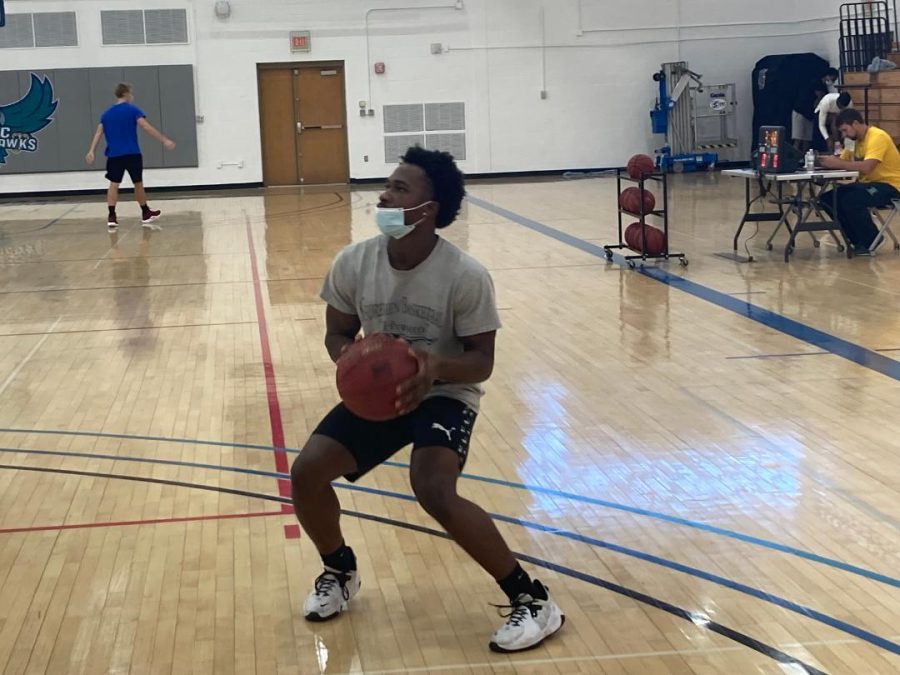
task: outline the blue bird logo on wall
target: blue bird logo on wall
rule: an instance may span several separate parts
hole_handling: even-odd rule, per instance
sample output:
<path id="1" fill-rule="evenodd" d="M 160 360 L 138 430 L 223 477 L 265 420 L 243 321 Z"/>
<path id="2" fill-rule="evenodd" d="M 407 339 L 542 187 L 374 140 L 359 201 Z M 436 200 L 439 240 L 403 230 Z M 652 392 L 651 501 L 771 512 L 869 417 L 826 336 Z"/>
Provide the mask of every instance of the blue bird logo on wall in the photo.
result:
<path id="1" fill-rule="evenodd" d="M 59 103 L 53 100 L 53 86 L 47 77 L 42 80 L 32 73 L 30 89 L 22 99 L 8 105 L 0 105 L 0 166 L 4 165 L 9 152 L 36 152 L 38 148 L 38 140 L 33 135 L 47 126 L 53 121 L 53 115 Z"/>

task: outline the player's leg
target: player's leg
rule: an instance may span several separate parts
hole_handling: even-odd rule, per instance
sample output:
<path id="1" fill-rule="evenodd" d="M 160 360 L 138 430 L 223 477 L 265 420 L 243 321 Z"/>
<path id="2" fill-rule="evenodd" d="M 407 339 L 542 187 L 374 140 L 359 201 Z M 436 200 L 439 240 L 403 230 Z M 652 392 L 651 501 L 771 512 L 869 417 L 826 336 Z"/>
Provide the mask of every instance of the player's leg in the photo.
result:
<path id="1" fill-rule="evenodd" d="M 118 224 L 116 210 L 119 192 L 119 186 L 124 176 L 125 171 L 125 167 L 121 157 L 111 157 L 107 159 L 107 166 L 106 177 L 109 182 L 107 193 L 108 216 L 107 225 L 110 230 L 115 230 Z"/>
<path id="2" fill-rule="evenodd" d="M 313 434 L 295 460 L 291 470 L 292 500 L 298 521 L 319 552 L 323 556 L 336 550 L 344 543 L 340 527 L 340 504 L 331 482 L 344 475 L 352 473 L 357 467 L 356 460 L 342 444 L 327 436 Z"/>
<path id="3" fill-rule="evenodd" d="M 141 212 L 142 224 L 148 226 L 161 215 L 161 211 L 152 209 L 148 206 L 147 201 L 146 193 L 143 181 L 143 159 L 141 154 L 137 154 L 128 156 L 128 172 L 134 184 L 135 194 L 135 199 L 140 206 Z"/>
<path id="4" fill-rule="evenodd" d="M 796 111 L 792 111 L 792 138 L 795 148 L 804 153 L 809 149 L 812 137 L 812 123 L 808 120 L 800 113 Z"/>
<path id="5" fill-rule="evenodd" d="M 420 504 L 476 562 L 490 574 L 509 598 L 511 613 L 506 623 L 492 637 L 490 646 L 493 651 L 512 652 L 533 648 L 560 629 L 565 618 L 542 584 L 528 575 L 517 562 L 490 516 L 481 507 L 457 494 L 457 480 L 467 455 L 470 436 L 475 419 L 475 412 L 459 401 L 445 398 L 427 399 L 413 414 L 415 438 L 410 473 L 412 487 Z"/>
<path id="6" fill-rule="evenodd" d="M 330 481 L 356 470 L 356 460 L 342 444 L 324 435 L 313 434 L 294 462 L 291 469 L 292 499 L 296 516 L 304 531 L 316 547 L 323 562 L 324 571 L 316 578 L 313 589 L 304 603 L 304 616 L 310 621 L 324 621 L 334 617 L 347 608 L 347 603 L 359 591 L 360 583 L 354 553 L 344 542 L 340 527 L 340 504 Z"/>
<path id="7" fill-rule="evenodd" d="M 304 616 L 309 621 L 322 621 L 330 619 L 347 609 L 348 603 L 361 587 L 354 552 L 345 542 L 340 526 L 340 504 L 331 482 L 341 476 L 353 481 L 409 443 L 411 436 L 408 418 L 385 422 L 368 422 L 353 415 L 341 404 L 324 418 L 297 457 L 291 469 L 292 499 L 298 521 L 317 549 L 324 567 L 304 605 Z"/>

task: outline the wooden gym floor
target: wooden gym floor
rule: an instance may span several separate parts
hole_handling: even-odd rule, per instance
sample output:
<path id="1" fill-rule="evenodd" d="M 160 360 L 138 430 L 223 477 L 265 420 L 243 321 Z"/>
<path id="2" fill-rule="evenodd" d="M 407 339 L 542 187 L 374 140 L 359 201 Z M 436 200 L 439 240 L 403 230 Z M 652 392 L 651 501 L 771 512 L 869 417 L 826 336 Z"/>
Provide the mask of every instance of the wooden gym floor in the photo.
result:
<path id="1" fill-rule="evenodd" d="M 299 609 L 321 564 L 284 504 L 287 486 L 280 478 L 315 423 L 334 402 L 333 369 L 323 347 L 323 304 L 316 298 L 323 274 L 340 247 L 375 233 L 367 209 L 378 189 L 323 188 L 152 200 L 164 213 L 157 230 L 141 230 L 134 203 L 120 205 L 120 233 L 107 235 L 102 201 L 0 204 L 0 670 L 5 673 L 635 673 L 898 673 L 900 661 L 900 256 L 885 248 L 874 258 L 846 260 L 828 241 L 816 250 L 803 238 L 790 265 L 761 247 L 771 225 L 750 243 L 758 261 L 748 265 L 723 258 L 742 210 L 743 183 L 706 174 L 676 177 L 671 187 L 673 246 L 690 254 L 691 266 L 641 271 L 606 262 L 597 247 L 614 239 L 614 179 L 472 183 L 463 218 L 445 233 L 492 269 L 503 319 L 497 366 L 476 427 L 462 490 L 492 513 L 516 552 L 550 588 L 569 618 L 561 634 L 535 651 L 508 657 L 488 652 L 488 636 L 502 621 L 488 603 L 504 600 L 493 582 L 441 535 L 410 499 L 405 452 L 355 486 L 340 485 L 347 538 L 360 558 L 363 587 L 349 614 L 323 626 L 304 623 Z"/>

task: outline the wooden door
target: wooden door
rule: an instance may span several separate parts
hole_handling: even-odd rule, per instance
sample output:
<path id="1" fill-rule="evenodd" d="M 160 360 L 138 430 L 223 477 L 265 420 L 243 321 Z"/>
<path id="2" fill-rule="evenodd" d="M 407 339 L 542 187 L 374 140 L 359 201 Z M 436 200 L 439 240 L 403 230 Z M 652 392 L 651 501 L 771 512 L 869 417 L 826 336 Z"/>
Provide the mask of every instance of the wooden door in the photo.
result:
<path id="1" fill-rule="evenodd" d="M 265 185 L 297 185 L 300 181 L 296 129 L 293 121 L 295 117 L 295 105 L 293 89 L 293 74 L 291 69 L 259 69 L 259 82 L 260 108 L 263 166 L 263 177 Z"/>
<path id="2" fill-rule="evenodd" d="M 344 75 L 343 66 L 333 67 L 303 67 L 295 70 L 295 91 L 297 95 L 297 119 L 299 134 L 299 159 L 301 182 L 307 184 L 346 183 L 349 179 L 349 167 L 346 130 L 346 111 L 344 91 Z"/>
<path id="3" fill-rule="evenodd" d="M 349 179 L 349 163 L 347 147 L 344 72 L 343 65 L 263 66 L 259 68 L 259 89 L 264 183 L 268 186 L 309 184 L 347 183 Z"/>

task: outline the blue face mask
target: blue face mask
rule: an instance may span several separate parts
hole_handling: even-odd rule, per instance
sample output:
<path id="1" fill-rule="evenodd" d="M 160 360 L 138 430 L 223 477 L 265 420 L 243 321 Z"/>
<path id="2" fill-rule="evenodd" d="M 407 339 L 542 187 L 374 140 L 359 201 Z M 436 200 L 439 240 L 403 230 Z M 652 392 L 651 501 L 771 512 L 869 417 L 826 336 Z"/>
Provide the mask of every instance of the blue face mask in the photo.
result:
<path id="1" fill-rule="evenodd" d="M 424 216 L 413 224 L 409 225 L 405 224 L 405 212 L 418 209 L 431 202 L 427 201 L 417 206 L 406 209 L 398 208 L 389 208 L 375 207 L 375 217 L 377 226 L 382 233 L 395 239 L 400 239 L 412 232 L 418 224 L 424 220 Z"/>

